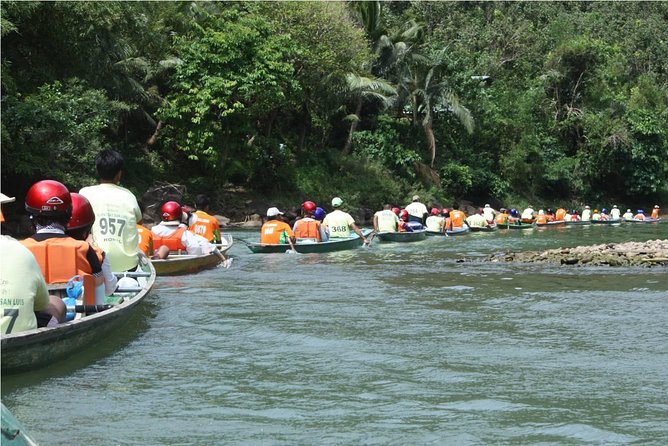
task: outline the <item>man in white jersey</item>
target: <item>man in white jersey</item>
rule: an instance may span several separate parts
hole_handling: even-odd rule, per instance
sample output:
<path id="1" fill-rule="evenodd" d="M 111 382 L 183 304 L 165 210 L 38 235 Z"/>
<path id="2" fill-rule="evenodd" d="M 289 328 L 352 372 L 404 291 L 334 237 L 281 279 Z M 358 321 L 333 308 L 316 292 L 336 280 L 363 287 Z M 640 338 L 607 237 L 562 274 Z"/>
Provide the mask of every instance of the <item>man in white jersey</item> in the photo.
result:
<path id="1" fill-rule="evenodd" d="M 613 205 L 613 207 L 610 214 L 611 215 L 611 219 L 615 220 L 619 220 L 621 217 L 621 212 L 618 208 L 617 205 Z"/>
<path id="2" fill-rule="evenodd" d="M 330 239 L 350 237 L 350 233 L 351 229 L 361 238 L 364 244 L 368 244 L 368 240 L 364 236 L 361 231 L 357 226 L 352 216 L 349 214 L 339 209 L 339 207 L 343 204 L 343 200 L 339 197 L 334 197 L 331 202 L 332 206 L 335 210 L 328 214 L 327 214 L 322 223 L 329 229 L 330 235 Z"/>
<path id="3" fill-rule="evenodd" d="M 142 220 L 142 215 L 135 196 L 127 189 L 119 186 L 124 162 L 122 155 L 114 150 L 103 150 L 96 156 L 96 166 L 100 181 L 100 185 L 85 187 L 78 192 L 87 198 L 92 205 L 96 218 L 92 230 L 93 239 L 95 244 L 107 253 L 112 271 L 125 271 L 135 269 L 138 263 L 137 248 L 139 238 L 137 228 L 137 222 Z"/>
<path id="4" fill-rule="evenodd" d="M 399 220 L 396 214 L 391 210 L 392 206 L 389 204 L 385 204 L 383 210 L 377 211 L 374 215 L 374 230 L 377 232 L 398 232 L 398 228 Z"/>
<path id="5" fill-rule="evenodd" d="M 420 202 L 420 198 L 417 194 L 412 197 L 412 202 L 408 205 L 405 208 L 408 213 L 409 217 L 409 221 L 415 221 L 424 224 L 426 217 L 430 214 L 427 208 L 424 204 Z"/>

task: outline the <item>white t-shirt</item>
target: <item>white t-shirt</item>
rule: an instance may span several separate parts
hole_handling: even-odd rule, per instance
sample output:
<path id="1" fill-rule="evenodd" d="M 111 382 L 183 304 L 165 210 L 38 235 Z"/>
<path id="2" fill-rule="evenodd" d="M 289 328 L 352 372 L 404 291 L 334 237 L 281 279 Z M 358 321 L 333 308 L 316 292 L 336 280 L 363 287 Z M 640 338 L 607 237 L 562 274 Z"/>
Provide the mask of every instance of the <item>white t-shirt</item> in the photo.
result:
<path id="1" fill-rule="evenodd" d="M 94 243 L 103 250 L 109 258 L 111 268 L 115 271 L 125 271 L 135 268 L 138 263 L 137 248 L 139 238 L 137 228 L 137 223 L 142 217 L 136 198 L 129 190 L 114 184 L 105 183 L 99 185 L 82 188 L 79 193 L 87 198 L 91 204 L 96 217 L 92 229 Z"/>
<path id="2" fill-rule="evenodd" d="M 351 226 L 355 223 L 353 217 L 349 214 L 338 209 L 326 215 L 322 223 L 329 229 L 330 239 L 335 238 L 349 237 L 351 236 L 350 232 Z"/>
<path id="3" fill-rule="evenodd" d="M 427 207 L 422 203 L 416 201 L 409 204 L 405 208 L 409 215 L 422 219 L 426 213 L 428 213 Z"/>

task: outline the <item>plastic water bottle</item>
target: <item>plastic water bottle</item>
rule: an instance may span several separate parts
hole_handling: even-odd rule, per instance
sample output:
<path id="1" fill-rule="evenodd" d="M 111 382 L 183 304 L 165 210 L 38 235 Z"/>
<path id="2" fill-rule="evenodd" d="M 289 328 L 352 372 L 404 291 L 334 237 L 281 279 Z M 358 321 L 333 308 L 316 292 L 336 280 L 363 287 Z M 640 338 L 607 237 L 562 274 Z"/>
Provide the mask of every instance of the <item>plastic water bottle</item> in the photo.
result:
<path id="1" fill-rule="evenodd" d="M 67 321 L 73 320 L 76 313 L 75 308 L 77 299 L 80 297 L 83 291 L 83 278 L 79 275 L 75 275 L 68 281 L 66 287 L 67 297 L 63 298 L 65 304 L 67 309 L 66 318 Z"/>

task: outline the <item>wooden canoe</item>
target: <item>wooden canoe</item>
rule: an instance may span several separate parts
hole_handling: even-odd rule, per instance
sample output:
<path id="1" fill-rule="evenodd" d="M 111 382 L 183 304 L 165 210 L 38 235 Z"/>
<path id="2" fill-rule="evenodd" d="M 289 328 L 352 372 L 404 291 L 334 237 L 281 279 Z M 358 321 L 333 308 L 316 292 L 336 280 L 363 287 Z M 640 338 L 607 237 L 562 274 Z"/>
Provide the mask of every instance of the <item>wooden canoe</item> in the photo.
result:
<path id="1" fill-rule="evenodd" d="M 341 238 L 333 238 L 328 241 L 322 242 L 316 242 L 304 240 L 298 240 L 295 246 L 296 253 L 323 253 L 357 248 L 363 244 L 363 240 L 354 233 L 351 237 Z M 257 254 L 284 253 L 293 250 L 289 244 L 264 244 L 253 242 L 245 242 L 250 251 Z M 370 229 L 361 229 L 362 233 L 367 238 L 372 231 Z"/>
<path id="2" fill-rule="evenodd" d="M 640 220 L 634 219 L 625 221 L 628 223 L 659 223 L 661 220 L 661 218 L 655 218 L 657 219 L 651 218 L 645 218 L 644 220 Z"/>
<path id="3" fill-rule="evenodd" d="M 565 224 L 567 226 L 582 226 L 591 225 L 591 221 L 589 220 L 586 221 L 580 220 L 576 221 L 566 221 Z"/>
<path id="4" fill-rule="evenodd" d="M 485 227 L 479 227 L 471 226 L 469 227 L 471 232 L 493 232 L 497 230 L 498 228 L 496 223 L 493 224 Z"/>
<path id="5" fill-rule="evenodd" d="M 76 319 L 51 327 L 46 327 L 9 334 L 3 334 L 1 338 L 1 355 L 2 373 L 10 374 L 36 369 L 66 358 L 87 348 L 95 348 L 96 343 L 111 331 L 124 323 L 135 308 L 147 296 L 155 281 L 156 271 L 146 257 L 142 255 L 139 264 L 141 272 L 127 274 L 137 280 L 139 287 L 135 288 L 118 289 L 113 295 L 107 297 L 107 302 L 111 304 L 95 308 L 100 312 L 78 313 Z M 65 284 L 49 285 L 49 293 L 54 294 L 65 295 Z M 77 311 L 81 311 L 81 306 L 77 306 Z"/>
<path id="6" fill-rule="evenodd" d="M 214 253 L 203 255 L 195 255 L 175 253 L 170 253 L 167 259 L 151 260 L 158 276 L 179 275 L 191 274 L 196 273 L 205 269 L 216 267 L 222 261 L 220 257 Z M 218 246 L 221 253 L 226 253 L 233 246 L 233 237 L 229 234 L 221 234 L 226 243 Z"/>
<path id="7" fill-rule="evenodd" d="M 469 226 L 465 225 L 461 226 L 462 227 L 451 229 L 453 230 L 446 230 L 446 234 L 450 236 L 461 235 L 463 235 L 469 232 L 470 230 Z"/>
<path id="8" fill-rule="evenodd" d="M 377 237 L 382 241 L 387 242 L 413 242 L 423 240 L 426 238 L 427 232 L 426 228 L 421 230 L 416 230 L 412 232 L 381 232 L 377 233 Z"/>
<path id="9" fill-rule="evenodd" d="M 517 229 L 522 230 L 535 228 L 536 226 L 535 222 L 531 224 L 521 223 L 509 223 L 501 225 L 499 225 L 499 228 L 504 229 Z"/>
<path id="10" fill-rule="evenodd" d="M 543 223 L 536 223 L 536 226 L 539 227 L 548 227 L 563 226 L 565 225 L 565 221 L 561 220 L 562 221 L 554 221 Z"/>
<path id="11" fill-rule="evenodd" d="M 593 224 L 600 225 L 618 225 L 622 223 L 624 221 L 621 219 L 611 219 L 607 220 L 591 220 L 592 225 Z"/>

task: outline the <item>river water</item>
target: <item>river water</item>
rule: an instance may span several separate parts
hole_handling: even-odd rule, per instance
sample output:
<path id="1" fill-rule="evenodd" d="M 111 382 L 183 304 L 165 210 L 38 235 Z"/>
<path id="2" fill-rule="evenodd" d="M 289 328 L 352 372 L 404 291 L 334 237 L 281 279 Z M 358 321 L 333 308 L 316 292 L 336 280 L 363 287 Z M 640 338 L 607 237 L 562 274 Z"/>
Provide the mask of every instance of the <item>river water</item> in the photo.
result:
<path id="1" fill-rule="evenodd" d="M 236 243 L 231 252 L 235 259 L 231 270 L 215 269 L 192 276 L 159 278 L 150 297 L 117 335 L 78 357 L 44 370 L 2 378 L 2 400 L 42 445 L 206 445 L 231 444 L 444 445 L 567 445 L 668 444 L 668 270 L 664 268 L 608 268 L 456 262 L 464 256 L 474 258 L 508 250 L 533 250 L 599 243 L 668 238 L 668 224 L 612 227 L 586 227 L 471 234 L 402 245 L 374 242 L 371 247 L 330 254 L 251 254 L 242 243 Z M 257 233 L 235 232 L 235 237 L 258 239 Z"/>

